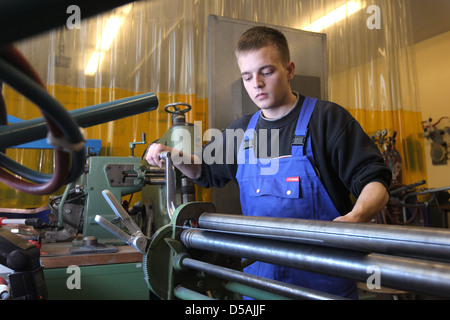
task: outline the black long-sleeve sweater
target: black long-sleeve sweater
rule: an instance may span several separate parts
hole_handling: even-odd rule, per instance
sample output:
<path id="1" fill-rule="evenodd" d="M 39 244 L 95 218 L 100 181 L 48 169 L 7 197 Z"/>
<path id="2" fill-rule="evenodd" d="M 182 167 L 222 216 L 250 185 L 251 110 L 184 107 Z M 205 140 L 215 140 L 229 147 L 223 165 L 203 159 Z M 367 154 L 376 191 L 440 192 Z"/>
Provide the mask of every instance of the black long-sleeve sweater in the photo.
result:
<path id="1" fill-rule="evenodd" d="M 311 141 L 315 165 L 323 184 L 340 214 L 344 215 L 351 211 L 353 205 L 350 198 L 350 193 L 357 198 L 363 189 L 368 183 L 376 181 L 381 183 L 388 189 L 391 179 L 391 172 L 384 162 L 380 152 L 369 136 L 365 133 L 359 124 L 347 110 L 335 103 L 319 100 L 316 105 L 309 124 L 308 138 L 307 143 Z M 218 154 L 223 160 L 212 163 L 203 160 L 201 177 L 193 182 L 205 187 L 222 187 L 231 180 L 236 181 L 237 163 L 237 154 L 241 141 L 235 137 L 230 149 L 234 150 L 233 161 L 230 161 L 231 157 L 225 153 L 230 143 L 227 139 L 227 131 L 246 130 L 252 115 L 248 115 L 234 121 L 222 134 L 221 138 L 214 139 L 202 149 L 217 159 Z M 266 129 L 268 133 L 266 144 L 268 148 L 267 152 L 261 152 L 261 157 L 284 156 L 291 155 L 291 144 L 297 122 L 305 97 L 300 95 L 298 102 L 288 115 L 274 121 L 260 117 L 256 126 L 255 136 L 261 139 L 263 135 L 258 135 L 259 130 Z M 270 150 L 271 133 L 279 132 L 279 151 Z M 256 146 L 262 145 L 257 141 Z"/>

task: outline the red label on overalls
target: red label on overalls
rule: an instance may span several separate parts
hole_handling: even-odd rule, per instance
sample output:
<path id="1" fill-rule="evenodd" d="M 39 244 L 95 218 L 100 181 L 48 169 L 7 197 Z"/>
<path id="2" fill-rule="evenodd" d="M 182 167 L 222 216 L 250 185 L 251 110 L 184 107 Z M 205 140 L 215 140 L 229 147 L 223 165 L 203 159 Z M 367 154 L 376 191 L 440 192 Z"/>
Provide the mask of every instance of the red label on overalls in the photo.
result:
<path id="1" fill-rule="evenodd" d="M 299 177 L 288 177 L 287 179 L 286 177 L 286 182 L 299 182 Z"/>

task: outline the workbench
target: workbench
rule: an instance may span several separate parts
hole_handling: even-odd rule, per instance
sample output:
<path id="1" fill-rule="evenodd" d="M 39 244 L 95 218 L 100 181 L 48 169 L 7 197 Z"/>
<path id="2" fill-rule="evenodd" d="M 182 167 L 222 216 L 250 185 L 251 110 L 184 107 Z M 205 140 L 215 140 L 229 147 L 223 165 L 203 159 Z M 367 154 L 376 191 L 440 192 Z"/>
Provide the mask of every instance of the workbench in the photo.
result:
<path id="1" fill-rule="evenodd" d="M 72 242 L 53 243 L 43 244 L 41 248 L 41 263 L 44 268 L 44 274 L 47 287 L 49 300 L 145 300 L 149 299 L 149 291 L 145 282 L 142 266 L 142 255 L 134 248 L 130 246 L 117 246 L 117 253 L 70 254 L 70 250 L 72 246 Z M 73 286 L 78 283 L 79 288 Z"/>

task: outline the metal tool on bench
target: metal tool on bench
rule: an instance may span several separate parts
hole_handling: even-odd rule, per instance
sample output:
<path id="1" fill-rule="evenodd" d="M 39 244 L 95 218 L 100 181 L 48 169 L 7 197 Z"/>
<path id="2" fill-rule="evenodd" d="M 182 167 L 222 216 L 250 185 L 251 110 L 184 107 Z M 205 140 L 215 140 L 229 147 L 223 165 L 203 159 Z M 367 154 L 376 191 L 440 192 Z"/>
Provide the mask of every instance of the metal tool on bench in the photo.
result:
<path id="1" fill-rule="evenodd" d="M 114 212 L 121 221 L 130 232 L 131 230 L 131 235 L 127 234 L 122 230 L 118 228 L 106 219 L 99 215 L 96 215 L 95 220 L 100 225 L 108 230 L 126 243 L 133 246 L 140 252 L 145 255 L 149 239 L 139 228 L 133 220 L 128 214 L 123 207 L 113 195 L 109 190 L 104 190 L 102 193 L 105 199 Z"/>

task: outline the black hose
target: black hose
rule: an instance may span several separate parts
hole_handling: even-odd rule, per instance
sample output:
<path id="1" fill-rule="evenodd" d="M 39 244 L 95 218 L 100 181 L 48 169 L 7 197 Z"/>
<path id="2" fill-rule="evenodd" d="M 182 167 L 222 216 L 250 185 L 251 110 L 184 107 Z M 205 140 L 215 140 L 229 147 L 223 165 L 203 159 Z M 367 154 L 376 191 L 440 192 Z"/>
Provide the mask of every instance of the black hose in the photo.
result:
<path id="1" fill-rule="evenodd" d="M 70 115 L 45 89 L 45 85 L 39 77 L 37 73 L 19 51 L 14 47 L 9 47 L 0 51 L 0 78 L 6 83 L 38 106 L 46 121 L 49 132 L 56 138 L 64 137 L 69 143 L 76 144 L 84 143 L 84 139 L 75 121 Z M 0 169 L 0 181 L 20 191 L 31 194 L 38 195 L 44 195 L 52 193 L 56 191 L 63 185 L 76 179 L 82 172 L 84 164 L 84 146 L 78 150 L 72 150 L 72 162 L 67 150 L 61 150 L 55 147 L 55 169 L 52 176 L 47 176 L 26 168 L 12 160 L 5 161 L 6 156 L 2 155 L 4 166 L 8 170 Z M 5 107 L 3 104 L 1 112 L 6 113 Z M 28 182 L 15 176 L 26 178 Z M 71 168 L 69 172 L 69 164 L 71 164 Z M 33 183 L 29 181 L 38 182 L 38 184 Z"/>

